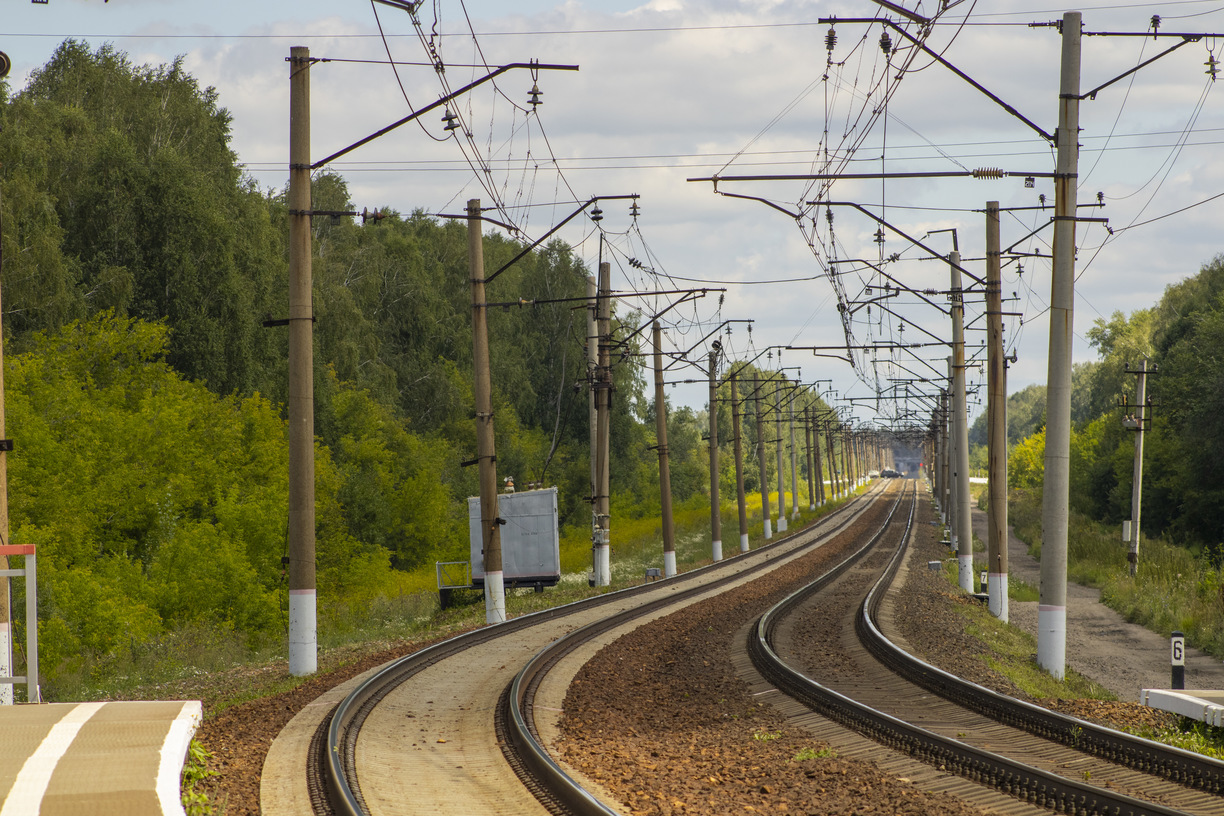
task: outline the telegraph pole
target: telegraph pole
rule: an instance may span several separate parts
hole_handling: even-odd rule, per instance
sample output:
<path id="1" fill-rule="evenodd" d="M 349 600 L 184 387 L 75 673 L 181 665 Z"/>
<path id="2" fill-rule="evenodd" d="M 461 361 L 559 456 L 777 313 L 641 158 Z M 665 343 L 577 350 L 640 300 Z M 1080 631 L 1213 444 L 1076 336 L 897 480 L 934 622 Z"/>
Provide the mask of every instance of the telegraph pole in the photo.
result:
<path id="1" fill-rule="evenodd" d="M 964 306 L 959 251 L 954 250 L 950 255 L 953 343 L 953 359 L 952 364 L 956 463 L 956 527 L 959 538 L 958 551 L 959 585 L 965 592 L 972 593 L 975 589 L 970 494 L 967 408 L 964 329 Z"/>
<path id="2" fill-rule="evenodd" d="M 313 325 L 311 231 L 310 126 L 310 53 L 307 47 L 291 47 L 290 80 L 289 276 L 288 371 L 289 495 L 288 501 L 289 671 L 292 676 L 312 675 L 317 669 L 317 597 L 315 559 L 315 494 L 312 331 Z"/>
<path id="3" fill-rule="evenodd" d="M 601 262 L 599 266 L 599 274 L 596 341 L 598 356 L 595 387 L 596 391 L 598 454 L 597 470 L 598 488 L 595 494 L 597 534 L 596 544 L 599 568 L 596 572 L 598 586 L 608 586 L 610 582 L 610 415 L 612 383 L 610 350 L 611 316 L 610 262 Z"/>
<path id="4" fill-rule="evenodd" d="M 844 433 L 844 429 L 835 428 L 832 415 L 829 420 L 829 428 L 827 438 L 829 449 L 831 476 L 833 483 L 836 497 L 840 499 L 845 497 L 844 472 L 845 463 L 843 457 L 839 462 L 835 437 L 840 433 Z"/>
<path id="5" fill-rule="evenodd" d="M 846 479 L 847 497 L 852 496 L 856 487 L 855 481 L 856 477 L 856 467 L 853 452 L 853 432 L 845 425 L 846 429 L 843 433 L 842 440 L 842 450 Z"/>
<path id="6" fill-rule="evenodd" d="M 1078 151 L 1081 45 L 1081 13 L 1065 12 L 1061 25 L 1062 46 L 1055 184 L 1055 213 L 1047 391 L 1047 426 L 1042 520 L 1043 530 L 1038 625 L 1038 664 L 1060 681 L 1065 675 L 1067 559 L 1069 498 L 1071 388 L 1078 163 Z"/>
<path id="7" fill-rule="evenodd" d="M 722 561 L 721 518 L 719 480 L 717 386 L 718 350 L 717 346 L 709 352 L 709 454 L 711 518 L 712 558 L 714 562 Z"/>
<path id="8" fill-rule="evenodd" d="M 483 231 L 479 199 L 471 199 L 467 203 L 470 277 L 474 354 L 474 387 L 476 434 L 480 495 L 480 518 L 484 572 L 486 623 L 500 623 L 506 621 L 504 582 L 500 530 L 502 521 L 499 517 L 487 321 L 483 251 Z"/>
<path id="9" fill-rule="evenodd" d="M 794 406 L 794 387 L 792 386 L 792 393 L 788 399 L 788 411 L 790 442 L 791 466 L 792 508 L 791 512 L 792 518 L 797 518 L 799 514 L 798 505 L 797 456 L 795 433 Z"/>
<path id="10" fill-rule="evenodd" d="M 816 510 L 816 494 L 812 445 L 812 435 L 811 416 L 810 407 L 805 406 L 803 423 L 805 440 L 805 449 L 807 465 L 808 477 L 809 512 Z"/>
<path id="11" fill-rule="evenodd" d="M 988 610 L 1003 622 L 1008 622 L 1008 550 L 1007 455 L 1006 417 L 1007 407 L 1006 378 L 1003 339 L 999 205 L 998 201 L 989 201 L 986 208 L 987 270 L 986 300 L 988 344 L 988 532 L 987 550 L 988 564 Z"/>
<path id="12" fill-rule="evenodd" d="M 814 445 L 815 475 L 819 505 L 822 506 L 826 503 L 825 494 L 822 457 L 820 443 L 820 426 L 814 410 L 809 406 L 809 413 Z"/>
<path id="13" fill-rule="evenodd" d="M 0 583 L 0 676 L 14 677 L 14 666 L 12 644 L 12 631 L 10 579 L 6 576 Z M 0 449 L 0 546 L 9 545 L 10 535 L 7 484 L 7 447 Z M 0 440 L 5 438 L 2 332 L 0 333 Z M 0 705 L 12 705 L 14 701 L 14 685 L 0 682 Z M 27 702 L 33 702 L 38 699 L 37 680 L 27 683 Z M 2 225 L 0 225 L 0 276 L 3 270 L 2 244 L 3 236 Z M 0 555 L 0 570 L 8 570 L 8 555 Z M 37 630 L 37 619 L 27 616 L 26 626 Z M 33 664 L 27 655 L 27 680 L 31 674 Z"/>
<path id="14" fill-rule="evenodd" d="M 749 552 L 749 539 L 743 469 L 742 433 L 737 378 L 737 374 L 734 370 L 730 376 L 730 382 L 733 426 L 735 467 L 740 544 L 740 552 Z"/>
<path id="15" fill-rule="evenodd" d="M 657 444 L 661 501 L 661 516 L 664 553 L 664 574 L 667 579 L 676 576 L 676 559 L 674 545 L 674 524 L 672 514 L 672 503 L 667 439 L 666 410 L 662 364 L 661 337 L 661 326 L 656 319 L 653 323 L 653 348 Z"/>
<path id="16" fill-rule="evenodd" d="M 1146 376 L 1152 369 L 1148 369 L 1148 360 L 1144 357 L 1138 369 L 1130 372 L 1137 376 L 1135 414 L 1123 422 L 1130 427 L 1132 421 L 1135 434 L 1135 447 L 1132 489 L 1132 510 L 1130 528 L 1129 550 L 1127 555 L 1129 574 L 1133 577 L 1137 575 L 1140 533 L 1141 499 L 1145 422 L 1151 419 L 1146 412 Z M 0 435 L 4 432 L 0 425 Z"/>
<path id="17" fill-rule="evenodd" d="M 760 393 L 760 380 L 759 373 L 754 370 L 753 377 L 756 414 L 758 457 L 760 472 L 760 489 L 761 493 L 764 540 L 772 539 L 771 520 L 767 474 L 765 438 L 765 425 L 762 407 L 763 397 Z"/>
<path id="18" fill-rule="evenodd" d="M 592 544 L 592 575 L 594 586 L 606 586 L 607 582 L 602 579 L 602 566 L 600 560 L 600 526 L 598 522 L 597 497 L 599 495 L 598 412 L 596 405 L 596 396 L 597 390 L 594 386 L 597 377 L 599 357 L 599 342 L 597 314 L 598 308 L 598 283 L 592 275 L 586 278 L 588 299 L 586 342 L 587 370 L 592 384 L 588 397 L 590 456 L 591 536 Z"/>
<path id="19" fill-rule="evenodd" d="M 942 443 L 942 452 L 940 464 L 941 482 L 940 489 L 942 506 L 941 511 L 942 519 L 945 526 L 952 527 L 952 492 L 950 488 L 950 482 L 952 450 L 950 428 L 949 389 L 941 389 L 940 399 L 939 426 L 939 432 Z"/>
<path id="20" fill-rule="evenodd" d="M 786 497 L 784 479 L 784 458 L 783 454 L 784 442 L 782 428 L 782 419 L 781 404 L 779 395 L 780 385 L 775 381 L 774 391 L 775 431 L 777 435 L 776 446 L 777 473 L 779 516 L 777 527 L 778 532 L 785 532 L 788 528 L 786 509 Z"/>

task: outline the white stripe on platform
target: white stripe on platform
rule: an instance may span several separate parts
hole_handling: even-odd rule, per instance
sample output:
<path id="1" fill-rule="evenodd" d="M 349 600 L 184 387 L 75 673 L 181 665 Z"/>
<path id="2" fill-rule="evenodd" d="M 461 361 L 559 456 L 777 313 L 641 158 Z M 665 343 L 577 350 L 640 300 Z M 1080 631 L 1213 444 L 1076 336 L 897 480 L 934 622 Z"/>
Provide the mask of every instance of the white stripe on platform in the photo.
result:
<path id="1" fill-rule="evenodd" d="M 161 809 L 164 814 L 176 816 L 185 815 L 181 793 L 181 776 L 190 742 L 202 719 L 202 704 L 198 701 L 186 701 L 171 724 L 161 749 L 156 784 L 156 790 Z"/>
<path id="2" fill-rule="evenodd" d="M 52 727 L 39 746 L 24 763 L 0 811 L 0 816 L 17 816 L 21 814 L 38 813 L 51 777 L 59 761 L 68 749 L 83 726 L 104 704 L 100 702 L 78 704 Z"/>

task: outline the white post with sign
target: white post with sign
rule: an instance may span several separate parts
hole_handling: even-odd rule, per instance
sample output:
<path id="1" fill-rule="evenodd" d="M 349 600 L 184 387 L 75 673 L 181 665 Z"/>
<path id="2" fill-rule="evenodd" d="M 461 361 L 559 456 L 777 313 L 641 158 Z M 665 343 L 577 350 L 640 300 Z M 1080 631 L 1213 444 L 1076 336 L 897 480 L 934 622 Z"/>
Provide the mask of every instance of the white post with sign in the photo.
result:
<path id="1" fill-rule="evenodd" d="M 1180 690 L 1185 689 L 1185 644 L 1184 633 L 1175 630 L 1171 634 L 1171 689 Z"/>

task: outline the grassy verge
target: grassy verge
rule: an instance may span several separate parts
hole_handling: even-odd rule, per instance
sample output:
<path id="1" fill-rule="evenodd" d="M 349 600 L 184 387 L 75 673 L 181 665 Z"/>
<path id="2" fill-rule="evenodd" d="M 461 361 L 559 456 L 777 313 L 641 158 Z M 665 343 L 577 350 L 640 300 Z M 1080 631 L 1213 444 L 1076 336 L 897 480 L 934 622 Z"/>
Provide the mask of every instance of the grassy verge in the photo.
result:
<path id="1" fill-rule="evenodd" d="M 310 678 L 290 677 L 285 668 L 284 643 L 252 644 L 232 630 L 187 627 L 151 643 L 135 644 L 127 652 L 103 661 L 87 662 L 78 673 L 62 674 L 43 686 L 48 701 L 126 699 L 203 699 L 207 718 L 243 702 L 291 690 Z M 372 599 L 361 605 L 320 605 L 318 617 L 319 672 L 325 672 L 353 663 L 369 655 L 452 635 L 485 623 L 483 596 L 477 591 L 457 591 L 454 606 L 441 611 L 433 566 L 403 575 L 396 595 Z M 614 514 L 612 529 L 612 585 L 605 588 L 589 587 L 590 545 L 587 530 L 568 530 L 561 540 L 562 581 L 541 593 L 528 589 L 509 589 L 506 600 L 507 615 L 514 617 L 642 583 L 646 567 L 662 567 L 661 525 L 658 518 L 628 518 Z M 677 566 L 683 572 L 712 563 L 708 506 L 697 497 L 674 510 Z M 738 509 L 733 501 L 722 506 L 723 552 L 727 558 L 739 552 Z M 798 514 L 790 516 L 788 533 L 804 528 L 842 503 L 836 502 L 809 512 L 806 496 L 800 496 Z M 747 500 L 750 549 L 765 544 L 759 494 Z M 776 514 L 776 492 L 770 502 Z"/>
<path id="2" fill-rule="evenodd" d="M 1176 630 L 1184 633 L 1188 644 L 1214 656 L 1224 658 L 1224 576 L 1218 563 L 1208 554 L 1198 554 L 1165 538 L 1143 539 L 1140 546 L 1137 575 L 1131 577 L 1126 559 L 1127 546 L 1114 526 L 1102 524 L 1072 511 L 1069 521 L 1068 546 L 1068 580 L 1101 589 L 1101 601 L 1127 619 L 1166 636 Z M 1009 505 L 1009 517 L 1018 536 L 1028 544 L 1030 553 L 1040 558 L 1041 526 L 1041 497 L 1039 491 L 1018 491 L 1013 491 Z"/>

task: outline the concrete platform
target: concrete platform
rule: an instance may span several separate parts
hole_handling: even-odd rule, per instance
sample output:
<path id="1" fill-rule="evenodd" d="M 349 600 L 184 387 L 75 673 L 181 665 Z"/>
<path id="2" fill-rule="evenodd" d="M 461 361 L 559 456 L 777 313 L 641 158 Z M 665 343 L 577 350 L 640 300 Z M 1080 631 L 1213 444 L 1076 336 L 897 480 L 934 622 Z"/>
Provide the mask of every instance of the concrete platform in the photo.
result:
<path id="1" fill-rule="evenodd" d="M 185 814 L 180 799 L 180 777 L 190 740 L 200 722 L 203 708 L 199 701 L 121 702 L 0 706 L 0 816 L 88 816 L 110 814 L 126 816 L 157 816 Z"/>
<path id="2" fill-rule="evenodd" d="M 1214 727 L 1224 727 L 1224 690 L 1187 690 L 1143 689 L 1139 701 L 1144 705 L 1173 713 L 1203 722 Z"/>

